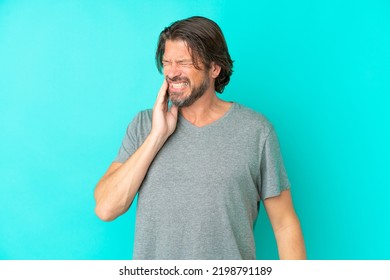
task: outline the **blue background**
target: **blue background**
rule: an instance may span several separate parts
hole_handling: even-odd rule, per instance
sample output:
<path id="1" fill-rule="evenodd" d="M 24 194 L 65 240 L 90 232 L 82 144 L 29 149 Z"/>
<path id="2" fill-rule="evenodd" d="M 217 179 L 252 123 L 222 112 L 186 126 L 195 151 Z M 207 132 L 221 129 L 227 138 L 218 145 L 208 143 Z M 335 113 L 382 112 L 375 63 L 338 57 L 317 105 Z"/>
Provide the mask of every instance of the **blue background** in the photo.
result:
<path id="1" fill-rule="evenodd" d="M 309 259 L 390 259 L 389 184 L 389 165 L 390 23 L 390 2 L 385 0 L 325 1 L 298 0 L 258 1 L 102 1 L 43 1 L 1 0 L 0 6 L 0 259 L 130 259 L 132 254 L 135 207 L 114 222 L 104 223 L 94 215 L 93 189 L 117 153 L 128 123 L 139 110 L 152 107 L 163 78 L 155 68 L 154 53 L 159 32 L 173 21 L 195 15 L 209 16 L 223 28 L 235 64 L 231 82 L 221 96 L 225 100 L 234 100 L 265 114 L 276 127 L 287 169 L 293 187 L 292 192 L 296 210 L 301 219 Z M 255 229 L 258 259 L 277 259 L 276 243 L 263 207 Z"/>

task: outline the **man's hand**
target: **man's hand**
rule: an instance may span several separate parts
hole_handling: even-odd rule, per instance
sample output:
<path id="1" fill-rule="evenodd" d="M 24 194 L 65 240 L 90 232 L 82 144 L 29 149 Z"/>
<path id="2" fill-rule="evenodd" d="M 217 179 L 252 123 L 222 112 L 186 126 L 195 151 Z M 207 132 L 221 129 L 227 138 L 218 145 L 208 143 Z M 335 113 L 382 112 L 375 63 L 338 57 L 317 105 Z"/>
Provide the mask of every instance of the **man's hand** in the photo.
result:
<path id="1" fill-rule="evenodd" d="M 178 107 L 174 105 L 171 106 L 170 111 L 168 109 L 168 92 L 167 94 L 168 84 L 165 79 L 159 91 L 153 110 L 152 125 L 152 129 L 151 134 L 156 136 L 156 137 L 164 139 L 164 141 L 175 131 L 177 122 L 178 114 Z"/>

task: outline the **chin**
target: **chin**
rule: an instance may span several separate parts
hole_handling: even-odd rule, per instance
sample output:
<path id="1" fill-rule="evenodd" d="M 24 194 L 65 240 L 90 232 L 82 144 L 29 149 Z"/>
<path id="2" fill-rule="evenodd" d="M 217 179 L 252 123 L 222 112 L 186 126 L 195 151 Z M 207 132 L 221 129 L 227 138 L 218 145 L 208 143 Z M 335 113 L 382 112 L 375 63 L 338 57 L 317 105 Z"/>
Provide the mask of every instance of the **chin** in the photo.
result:
<path id="1" fill-rule="evenodd" d="M 172 103 L 176 105 L 176 103 L 181 103 L 186 102 L 187 98 L 188 100 L 188 96 L 186 96 L 184 92 L 169 92 L 169 98 Z"/>

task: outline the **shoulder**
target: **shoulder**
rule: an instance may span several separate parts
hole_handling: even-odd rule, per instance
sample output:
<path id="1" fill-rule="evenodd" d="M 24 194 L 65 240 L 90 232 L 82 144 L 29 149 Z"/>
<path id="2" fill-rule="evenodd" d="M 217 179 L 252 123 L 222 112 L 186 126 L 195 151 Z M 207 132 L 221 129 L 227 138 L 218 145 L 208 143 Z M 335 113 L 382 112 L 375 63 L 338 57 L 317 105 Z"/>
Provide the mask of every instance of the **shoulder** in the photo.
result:
<path id="1" fill-rule="evenodd" d="M 259 112 L 238 103 L 234 103 L 234 116 L 238 122 L 239 122 L 246 127 L 257 130 L 261 130 L 263 133 L 268 134 L 272 129 L 273 131 L 273 126 L 266 116 Z"/>
<path id="2" fill-rule="evenodd" d="M 139 111 L 133 118 L 131 122 L 129 124 L 129 128 L 134 127 L 143 126 L 148 124 L 149 122 L 151 125 L 152 119 L 152 109 L 147 109 L 145 110 Z"/>
<path id="3" fill-rule="evenodd" d="M 135 116 L 133 121 L 142 122 L 151 122 L 152 118 L 152 109 L 146 109 L 137 113 L 137 115 Z"/>
<path id="4" fill-rule="evenodd" d="M 127 130 L 128 134 L 134 133 L 139 135 L 143 135 L 149 133 L 151 128 L 152 122 L 152 109 L 147 109 L 139 112 L 134 116 L 132 120 L 129 124 Z"/>

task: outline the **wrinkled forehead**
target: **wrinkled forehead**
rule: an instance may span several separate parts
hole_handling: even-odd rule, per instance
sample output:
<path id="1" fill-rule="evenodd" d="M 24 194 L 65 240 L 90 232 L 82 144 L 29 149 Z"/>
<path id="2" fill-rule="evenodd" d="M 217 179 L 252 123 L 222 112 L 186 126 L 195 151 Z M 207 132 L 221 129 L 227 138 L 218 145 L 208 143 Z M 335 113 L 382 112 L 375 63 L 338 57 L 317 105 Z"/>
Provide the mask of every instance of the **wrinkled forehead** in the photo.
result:
<path id="1" fill-rule="evenodd" d="M 192 50 L 184 40 L 168 40 L 165 42 L 165 46 L 163 55 L 163 59 L 175 59 L 179 58 L 184 59 L 192 59 Z"/>

